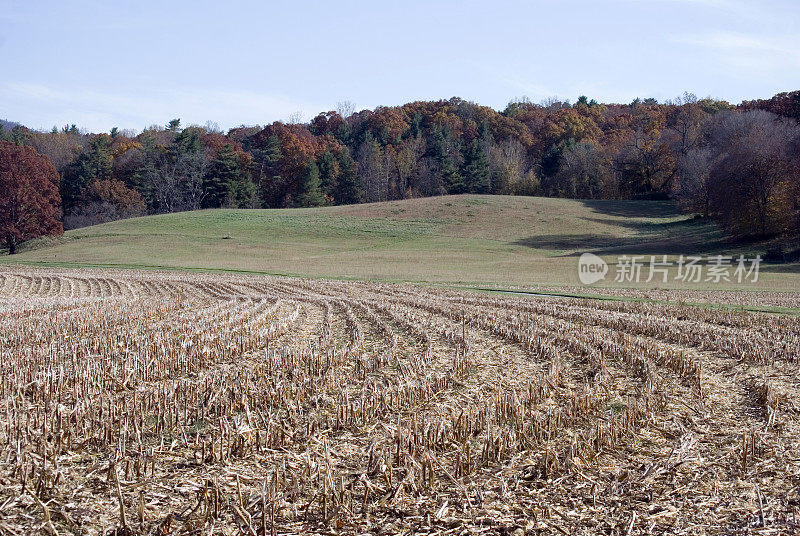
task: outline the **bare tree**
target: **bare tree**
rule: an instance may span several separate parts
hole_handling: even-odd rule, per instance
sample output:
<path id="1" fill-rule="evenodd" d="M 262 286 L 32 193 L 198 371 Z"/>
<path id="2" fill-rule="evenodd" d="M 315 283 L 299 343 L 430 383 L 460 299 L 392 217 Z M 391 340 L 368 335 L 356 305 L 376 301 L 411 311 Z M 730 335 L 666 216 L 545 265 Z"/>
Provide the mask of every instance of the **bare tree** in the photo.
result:
<path id="1" fill-rule="evenodd" d="M 565 108 L 568 108 L 570 105 L 569 100 L 562 101 L 559 97 L 555 96 L 551 96 L 545 98 L 540 101 L 540 105 L 542 108 L 554 110 Z"/>
<path id="2" fill-rule="evenodd" d="M 146 170 L 146 175 L 145 180 L 152 184 L 154 201 L 160 212 L 168 213 L 182 209 L 182 199 L 179 170 L 177 164 L 169 161 L 163 155 L 156 166 L 151 169 Z"/>
<path id="3" fill-rule="evenodd" d="M 58 172 L 63 174 L 68 165 L 75 160 L 76 153 L 83 151 L 87 147 L 89 142 L 88 138 L 75 132 L 65 132 L 61 132 L 44 134 L 45 133 L 32 132 L 30 138 L 30 144 L 38 153 L 43 154 L 48 157 Z"/>
<path id="4" fill-rule="evenodd" d="M 698 147 L 701 141 L 702 131 L 702 124 L 708 116 L 697 103 L 688 103 L 676 108 L 675 112 L 670 116 L 668 124 L 668 130 L 673 136 L 673 141 L 672 146 L 674 151 L 681 156 Z"/>
<path id="5" fill-rule="evenodd" d="M 204 181 L 208 168 L 208 162 L 203 151 L 198 151 L 193 153 L 182 154 L 178 158 L 177 166 L 181 181 L 181 189 L 183 193 L 183 202 L 189 210 L 196 210 L 202 207 L 207 194 L 204 185 Z"/>
<path id="6" fill-rule="evenodd" d="M 624 147 L 614 156 L 612 163 L 619 180 L 620 189 L 622 194 L 632 196 L 657 192 L 664 194 L 672 190 L 677 170 L 675 157 L 668 142 L 662 139 L 657 131 L 647 131 L 642 128 L 637 128 L 632 133 Z"/>
<path id="7" fill-rule="evenodd" d="M 712 206 L 729 228 L 742 234 L 752 234 L 754 229 L 762 235 L 783 230 L 791 218 L 791 186 L 798 173 L 795 161 L 794 142 L 800 135 L 800 127 L 768 112 L 758 111 L 720 113 L 711 124 L 710 138 L 713 146 L 720 158 L 710 170 L 710 179 L 713 187 Z"/>
<path id="8" fill-rule="evenodd" d="M 701 213 L 705 216 L 709 216 L 711 211 L 712 191 L 712 185 L 710 179 L 712 167 L 714 163 L 713 153 L 709 147 L 694 149 L 685 154 L 680 162 L 680 176 L 676 196 L 679 203 L 687 210 Z"/>
<path id="9" fill-rule="evenodd" d="M 304 120 L 304 113 L 301 111 L 295 111 L 288 116 L 287 122 L 290 124 L 303 124 Z"/>
<path id="10" fill-rule="evenodd" d="M 209 120 L 205 122 L 205 127 L 204 127 L 207 132 L 212 133 L 222 134 L 223 132 L 218 123 L 214 121 Z"/>
<path id="11" fill-rule="evenodd" d="M 346 100 L 337 102 L 336 110 L 342 118 L 346 118 L 354 114 L 356 105 L 351 101 Z"/>
<path id="12" fill-rule="evenodd" d="M 566 149 L 562 155 L 561 164 L 549 189 L 550 193 L 555 195 L 575 198 L 592 199 L 615 196 L 617 188 L 608 161 L 595 144 L 591 143 L 580 143 Z"/>
<path id="13" fill-rule="evenodd" d="M 490 162 L 490 167 L 492 172 L 494 188 L 494 193 L 503 194 L 508 194 L 512 193 L 512 186 L 521 180 L 525 173 L 525 150 L 521 143 L 517 140 L 512 138 L 505 141 L 501 144 L 492 148 Z"/>
<path id="14" fill-rule="evenodd" d="M 374 141 L 363 141 L 357 150 L 358 173 L 364 179 L 365 193 L 365 200 L 368 202 L 373 202 L 386 200 L 386 176 L 384 168 L 385 161 L 382 149 L 378 143 Z"/>
<path id="15" fill-rule="evenodd" d="M 398 152 L 395 161 L 397 180 L 396 188 L 400 198 L 405 198 L 413 196 L 413 190 L 417 181 L 413 180 L 414 176 L 418 173 L 419 161 L 424 151 L 424 143 L 421 138 L 412 140 Z"/>

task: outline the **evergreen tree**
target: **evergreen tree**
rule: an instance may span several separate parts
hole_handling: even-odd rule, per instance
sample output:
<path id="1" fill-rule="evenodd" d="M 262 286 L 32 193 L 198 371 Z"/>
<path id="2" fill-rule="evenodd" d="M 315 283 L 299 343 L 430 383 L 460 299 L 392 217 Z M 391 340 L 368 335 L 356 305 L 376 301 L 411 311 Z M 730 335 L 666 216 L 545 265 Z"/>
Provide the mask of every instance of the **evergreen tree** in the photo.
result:
<path id="1" fill-rule="evenodd" d="M 489 159 L 485 149 L 478 139 L 474 139 L 471 143 L 467 152 L 464 170 L 464 174 L 466 178 L 467 191 L 470 193 L 489 193 L 491 185 L 490 174 Z"/>
<path id="2" fill-rule="evenodd" d="M 324 195 L 330 197 L 334 197 L 339 169 L 339 164 L 334 154 L 327 148 L 320 156 L 318 163 L 320 178 L 321 189 Z"/>
<path id="3" fill-rule="evenodd" d="M 409 129 L 410 137 L 415 138 L 423 133 L 422 120 L 422 115 L 418 112 L 413 115 Z"/>
<path id="4" fill-rule="evenodd" d="M 464 179 L 456 163 L 454 155 L 454 143 L 449 126 L 442 128 L 437 128 L 434 133 L 433 142 L 434 150 L 444 188 L 444 193 L 451 194 L 456 194 L 465 193 L 467 189 Z"/>
<path id="5" fill-rule="evenodd" d="M 154 187 L 154 178 L 157 173 L 158 148 L 152 135 L 144 135 L 142 143 L 143 160 L 141 164 L 133 175 L 130 186 L 142 196 L 149 210 L 155 210 Z"/>
<path id="6" fill-rule="evenodd" d="M 24 146 L 26 140 L 29 136 L 28 130 L 20 125 L 13 126 L 11 133 L 11 142 L 18 146 Z"/>
<path id="7" fill-rule="evenodd" d="M 248 173 L 242 172 L 239 180 L 233 184 L 235 185 L 232 192 L 232 197 L 235 203 L 238 208 L 253 208 L 256 201 L 257 189 Z"/>
<path id="8" fill-rule="evenodd" d="M 262 159 L 269 165 L 274 164 L 282 157 L 280 139 L 277 135 L 273 135 L 268 138 L 266 146 L 261 152 Z"/>
<path id="9" fill-rule="evenodd" d="M 305 171 L 301 177 L 299 183 L 299 190 L 296 199 L 297 205 L 301 207 L 312 207 L 324 205 L 325 200 L 321 189 L 320 174 L 318 166 L 313 160 L 309 160 Z"/>
<path id="10" fill-rule="evenodd" d="M 66 213 L 75 206 L 82 190 L 93 181 L 112 179 L 112 161 L 111 138 L 106 134 L 101 134 L 93 137 L 90 141 L 87 150 L 79 155 L 77 159 L 67 169 L 61 184 L 61 193 L 64 210 Z"/>
<path id="11" fill-rule="evenodd" d="M 194 128 L 189 128 L 182 131 L 175 136 L 172 148 L 172 152 L 176 156 L 187 154 L 194 154 L 204 149 L 199 129 Z"/>
<path id="12" fill-rule="evenodd" d="M 254 186 L 248 175 L 242 172 L 238 159 L 231 145 L 227 144 L 220 149 L 216 158 L 212 163 L 204 181 L 205 198 L 203 203 L 207 207 L 219 207 L 223 206 L 246 207 L 250 202 L 254 193 Z"/>
<path id="13" fill-rule="evenodd" d="M 335 203 L 339 205 L 346 204 L 353 204 L 362 202 L 364 194 L 362 181 L 357 171 L 357 167 L 355 162 L 346 150 L 343 150 L 339 156 L 339 173 L 334 195 Z"/>
<path id="14" fill-rule="evenodd" d="M 253 179 L 258 188 L 260 194 L 262 207 L 266 207 L 275 206 L 276 202 L 273 196 L 274 192 L 270 186 L 280 171 L 275 168 L 282 156 L 280 139 L 276 134 L 268 137 L 263 147 L 253 147 L 250 151 L 253 156 L 252 171 L 253 169 Z"/>
<path id="15" fill-rule="evenodd" d="M 563 144 L 556 144 L 549 148 L 542 157 L 541 162 L 541 172 L 546 177 L 554 177 L 559 170 L 564 149 Z"/>
<path id="16" fill-rule="evenodd" d="M 344 145 L 349 145 L 352 141 L 352 130 L 349 124 L 345 120 L 337 129 L 334 134 L 336 139 Z"/>
<path id="17" fill-rule="evenodd" d="M 489 193 L 491 189 L 491 173 L 488 152 L 491 142 L 491 138 L 488 127 L 484 120 L 479 127 L 479 137 L 473 140 L 468 148 L 465 161 L 464 172 L 468 192 L 473 193 Z"/>

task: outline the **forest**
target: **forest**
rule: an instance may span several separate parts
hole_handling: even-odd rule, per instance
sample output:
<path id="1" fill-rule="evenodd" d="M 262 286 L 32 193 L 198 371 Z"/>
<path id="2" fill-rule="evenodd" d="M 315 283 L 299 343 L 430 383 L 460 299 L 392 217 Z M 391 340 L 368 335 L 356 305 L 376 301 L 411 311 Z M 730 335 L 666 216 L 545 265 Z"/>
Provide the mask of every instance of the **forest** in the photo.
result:
<path id="1" fill-rule="evenodd" d="M 514 99 L 502 112 L 457 98 L 357 111 L 349 101 L 306 122 L 277 122 L 264 126 L 242 126 L 223 132 L 214 124 L 183 126 L 178 118 L 138 133 L 114 128 L 108 133 L 87 133 L 72 124 L 46 132 L 0 122 L 0 188 L 9 193 L 0 201 L 3 241 L 10 252 L 21 242 L 37 235 L 140 215 L 221 207 L 259 208 L 337 205 L 463 193 L 537 195 L 587 199 L 676 199 L 688 212 L 717 219 L 732 235 L 761 237 L 798 232 L 800 222 L 800 90 L 738 104 L 687 94 L 667 102 L 639 98 L 628 104 L 603 104 L 582 96 L 574 103 L 552 99 L 536 104 L 527 99 Z M 46 205 L 56 208 L 42 216 L 40 208 Z"/>

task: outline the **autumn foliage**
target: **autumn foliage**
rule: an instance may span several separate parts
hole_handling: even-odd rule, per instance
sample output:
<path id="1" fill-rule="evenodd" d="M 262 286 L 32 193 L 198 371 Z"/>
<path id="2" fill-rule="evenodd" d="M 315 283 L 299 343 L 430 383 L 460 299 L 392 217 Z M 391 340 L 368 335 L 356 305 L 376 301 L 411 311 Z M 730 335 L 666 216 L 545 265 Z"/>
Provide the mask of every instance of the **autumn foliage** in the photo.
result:
<path id="1" fill-rule="evenodd" d="M 412 102 L 400 106 L 323 112 L 306 124 L 273 123 L 265 126 L 241 126 L 223 133 L 212 125 L 181 127 L 179 119 L 135 133 L 114 129 L 108 134 L 82 134 L 74 125 L 47 133 L 18 128 L 0 133 L 0 138 L 31 147 L 49 157 L 62 177 L 61 192 L 65 224 L 74 227 L 147 212 L 158 213 L 219 207 L 274 208 L 374 202 L 447 194 L 476 193 L 549 196 L 591 199 L 677 199 L 688 211 L 715 218 L 735 235 L 771 235 L 800 230 L 800 125 L 800 91 L 737 104 L 687 94 L 662 104 L 651 98 L 624 104 L 604 104 L 582 96 L 574 103 L 552 99 L 539 103 L 519 98 L 500 111 L 458 98 Z"/>
<path id="2" fill-rule="evenodd" d="M 48 158 L 39 154 L 31 147 L 21 147 L 8 142 L 0 141 L 0 239 L 11 254 L 16 252 L 17 245 L 24 241 L 45 235 L 59 235 L 63 233 L 60 217 L 59 175 Z"/>

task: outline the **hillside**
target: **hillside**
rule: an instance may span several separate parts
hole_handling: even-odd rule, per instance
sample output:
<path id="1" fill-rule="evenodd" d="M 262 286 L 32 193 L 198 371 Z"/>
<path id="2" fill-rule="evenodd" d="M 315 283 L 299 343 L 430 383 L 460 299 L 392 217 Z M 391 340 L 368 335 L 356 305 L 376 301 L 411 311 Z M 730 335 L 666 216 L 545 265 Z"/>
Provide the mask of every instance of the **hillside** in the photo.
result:
<path id="1" fill-rule="evenodd" d="M 714 224 L 682 215 L 672 203 L 652 201 L 585 201 L 547 198 L 465 195 L 314 209 L 253 210 L 211 210 L 169 214 L 131 219 L 70 231 L 57 241 L 37 244 L 13 257 L 4 256 L 1 261 L 67 266 L 163 267 L 171 268 L 235 270 L 320 277 L 371 279 L 509 286 L 548 284 L 572 285 L 577 283 L 577 256 L 587 250 L 606 257 L 624 254 L 734 254 L 748 249 L 729 245 Z M 796 267 L 784 267 L 773 273 L 763 273 L 762 288 L 789 289 L 797 287 Z"/>

